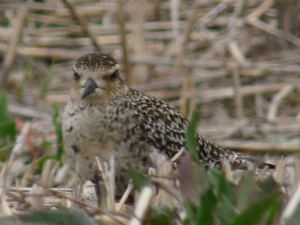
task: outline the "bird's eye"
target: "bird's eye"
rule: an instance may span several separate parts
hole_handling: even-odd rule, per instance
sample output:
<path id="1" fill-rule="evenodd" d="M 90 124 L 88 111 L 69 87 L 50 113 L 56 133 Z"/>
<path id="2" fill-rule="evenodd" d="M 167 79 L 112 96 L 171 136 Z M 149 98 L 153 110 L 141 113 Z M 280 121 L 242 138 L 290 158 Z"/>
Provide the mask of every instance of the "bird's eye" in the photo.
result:
<path id="1" fill-rule="evenodd" d="M 113 79 L 115 79 L 119 77 L 119 71 L 117 70 L 112 74 L 111 74 L 110 78 Z"/>
<path id="2" fill-rule="evenodd" d="M 78 73 L 74 72 L 73 77 L 74 75 L 74 80 L 77 81 L 80 79 L 80 75 L 79 77 Z"/>

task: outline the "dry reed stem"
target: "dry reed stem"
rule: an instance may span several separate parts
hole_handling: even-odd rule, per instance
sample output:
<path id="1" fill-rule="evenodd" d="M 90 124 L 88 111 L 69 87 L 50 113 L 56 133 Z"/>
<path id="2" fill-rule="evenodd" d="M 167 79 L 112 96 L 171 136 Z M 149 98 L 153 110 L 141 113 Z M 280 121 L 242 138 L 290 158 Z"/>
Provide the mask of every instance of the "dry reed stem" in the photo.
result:
<path id="1" fill-rule="evenodd" d="M 289 223 L 288 222 L 294 214 L 300 201 L 300 182 L 299 182 L 296 189 L 294 193 L 289 199 L 285 207 L 284 208 L 280 218 L 280 225 L 284 225 Z"/>
<path id="2" fill-rule="evenodd" d="M 133 185 L 130 180 L 129 183 L 124 193 L 119 202 L 120 203 L 117 203 L 116 207 L 116 211 L 120 211 L 124 205 L 130 194 L 133 190 L 134 189 L 134 185 Z"/>
<path id="3" fill-rule="evenodd" d="M 4 191 L 5 189 L 2 187 L 0 187 L 0 197 L 1 195 L 0 203 L 1 201 L 0 205 L 1 213 L 3 216 L 11 216 L 12 214 L 12 212 L 7 201 Z M 2 185 L 0 186 L 3 186 L 3 182 Z"/>
<path id="4" fill-rule="evenodd" d="M 34 167 L 33 165 L 29 165 L 25 171 L 25 173 L 21 181 L 20 186 L 23 187 L 27 187 L 29 183 L 28 180 L 29 179 L 31 178 L 31 180 L 34 175 L 34 171 L 35 172 L 33 167 Z"/>
<path id="5" fill-rule="evenodd" d="M 296 143 L 289 144 L 289 143 L 278 144 L 274 143 L 268 143 L 256 141 L 247 141 L 226 140 L 222 141 L 214 141 L 219 145 L 229 149 L 236 150 L 259 152 L 274 152 L 272 153 L 279 152 L 286 152 L 284 153 L 291 152 L 295 152 L 299 151 L 299 145 L 300 143 L 298 139 Z"/>
<path id="6" fill-rule="evenodd" d="M 300 111 L 296 116 L 296 120 L 299 121 L 300 121 Z"/>
<path id="7" fill-rule="evenodd" d="M 67 177 L 69 173 L 70 169 L 71 171 L 71 165 L 69 163 L 65 163 L 67 164 L 64 164 L 62 168 L 58 168 L 58 171 L 55 177 L 54 178 L 54 183 L 57 184 L 63 184 L 63 183 Z"/>
<path id="8" fill-rule="evenodd" d="M 196 107 L 195 101 L 196 95 L 196 87 L 195 80 L 193 75 L 192 74 L 189 78 L 190 87 L 190 91 L 191 95 L 190 93 L 189 109 L 189 113 L 187 117 L 189 119 L 191 119 Z"/>
<path id="9" fill-rule="evenodd" d="M 269 110 L 267 117 L 268 121 L 274 121 L 275 118 L 277 114 L 279 107 L 279 106 L 283 99 L 293 91 L 295 87 L 293 84 L 287 84 L 275 95 L 273 97 L 270 105 Z"/>
<path id="10" fill-rule="evenodd" d="M 238 120 L 242 120 L 244 117 L 244 112 L 243 99 L 243 95 L 241 94 L 241 90 L 240 77 L 238 68 L 237 68 L 232 71 L 233 75 L 234 91 L 235 98 L 236 112 Z"/>
<path id="11" fill-rule="evenodd" d="M 171 185 L 166 185 L 165 182 L 162 182 L 161 179 L 155 178 L 151 178 L 151 180 L 157 187 L 165 192 L 175 200 L 172 200 L 172 205 L 175 201 L 175 204 L 172 206 L 176 205 L 176 206 L 180 205 L 180 206 L 184 207 L 183 201 L 183 197 L 180 193 L 177 187 L 174 187 L 174 185 L 170 186 Z M 175 183 L 178 187 L 178 181 L 175 181 Z"/>
<path id="12" fill-rule="evenodd" d="M 18 16 L 14 25 L 14 32 L 11 38 L 11 42 L 7 51 L 7 53 L 4 60 L 3 67 L 1 74 L 0 90 L 5 88 L 10 70 L 12 66 L 16 55 L 16 51 L 18 47 L 20 41 L 22 37 L 22 33 L 25 25 L 26 19 L 29 9 L 28 5 L 26 3 L 25 6 L 20 7 L 18 11 Z"/>
<path id="13" fill-rule="evenodd" d="M 237 0 L 235 6 L 234 11 L 232 15 L 229 20 L 227 27 L 230 32 L 233 32 L 236 28 L 238 21 L 238 17 L 242 12 L 243 8 L 245 4 L 245 0 Z"/>
<path id="14" fill-rule="evenodd" d="M 258 176 L 257 176 L 255 180 L 257 181 L 255 182 L 259 182 L 263 180 L 264 176 L 265 173 L 269 170 L 268 166 L 265 166 L 260 172 Z"/>
<path id="15" fill-rule="evenodd" d="M 106 219 L 107 217 L 111 219 L 111 221 L 114 221 L 118 223 L 123 224 L 120 220 L 121 219 L 127 218 L 126 214 L 120 213 L 120 212 L 112 214 L 111 212 L 104 210 L 103 210 L 99 208 L 85 203 L 79 200 L 73 198 L 67 193 L 63 193 L 57 190 L 59 190 L 60 189 L 51 188 L 51 189 L 41 184 L 37 183 L 35 185 L 42 188 L 45 192 L 43 193 L 49 192 L 60 198 L 64 198 L 70 201 L 74 204 L 80 205 L 81 207 L 85 207 L 85 208 L 89 213 L 89 211 L 93 211 L 93 213 L 103 213 Z M 45 194 L 41 194 L 43 195 L 32 195 L 35 197 L 42 198 L 40 197 L 45 196 Z M 31 187 L 30 192 L 32 192 L 32 188 Z M 102 218 L 100 217 L 102 216 L 98 217 L 96 218 Z"/>
<path id="16" fill-rule="evenodd" d="M 109 175 L 109 185 L 110 195 L 108 195 L 108 210 L 115 210 L 115 176 L 115 162 L 114 157 L 112 154 L 109 160 L 109 170 L 106 165 L 106 169 L 107 167 L 106 171 Z"/>
<path id="17" fill-rule="evenodd" d="M 172 164 L 166 157 L 159 154 L 154 154 L 150 157 L 154 157 L 153 161 L 156 167 L 154 170 L 154 167 L 152 172 L 149 168 L 149 170 L 148 174 L 153 177 L 154 176 L 157 181 L 159 181 L 167 186 L 173 186 L 174 184 L 174 180 L 170 176 L 172 169 Z M 176 201 L 174 201 L 174 198 L 165 191 L 163 189 L 159 189 L 157 195 L 152 197 L 152 202 L 155 204 L 170 206 L 176 207 L 178 205 Z"/>
<path id="18" fill-rule="evenodd" d="M 56 16 L 46 15 L 42 15 L 31 13 L 28 14 L 29 19 L 27 19 L 31 22 L 40 22 L 48 24 L 65 25 L 69 26 L 77 24 L 71 19 L 61 18 L 54 17 Z"/>
<path id="19" fill-rule="evenodd" d="M 42 211 L 43 209 L 43 203 L 46 191 L 45 188 L 36 184 L 34 184 L 30 190 L 29 193 L 31 196 L 32 197 L 29 197 L 27 201 L 31 204 L 31 207 L 33 211 Z"/>
<path id="20" fill-rule="evenodd" d="M 250 14 L 247 16 L 247 20 L 250 21 L 254 20 L 258 18 L 264 14 L 274 3 L 274 1 L 272 0 L 267 0 L 265 1 Z"/>
<path id="21" fill-rule="evenodd" d="M 171 16 L 172 30 L 174 38 L 176 38 L 179 34 L 179 22 L 180 0 L 171 0 L 171 6 L 170 10 L 171 12 Z"/>
<path id="22" fill-rule="evenodd" d="M 211 20 L 218 14 L 228 7 L 228 6 L 231 2 L 231 0 L 225 0 L 227 1 L 222 1 L 218 6 L 214 8 L 202 18 L 201 17 L 200 23 L 202 30 L 203 33 L 207 41 L 211 42 L 210 49 L 204 54 L 203 54 L 201 58 L 210 58 L 214 56 L 217 52 L 221 52 L 224 48 L 225 47 L 227 42 L 232 41 L 232 38 L 236 35 L 233 29 L 231 29 L 229 33 L 223 37 L 222 38 L 216 37 L 219 40 L 215 41 L 214 42 L 214 37 L 208 32 L 204 25 Z"/>
<path id="23" fill-rule="evenodd" d="M 182 85 L 180 97 L 181 102 L 179 108 L 180 113 L 181 113 L 186 116 L 187 114 L 186 110 L 187 108 L 187 103 L 188 93 L 189 79 L 185 79 Z"/>
<path id="24" fill-rule="evenodd" d="M 248 23 L 255 27 L 260 29 L 273 35 L 281 38 L 294 44 L 298 46 L 300 46 L 300 39 L 297 37 L 288 33 L 284 33 L 284 32 L 278 29 L 274 28 L 258 19 L 253 19 L 255 20 L 248 21 Z"/>
<path id="25" fill-rule="evenodd" d="M 172 157 L 171 162 L 175 163 L 173 162 L 175 162 L 184 154 L 185 150 L 185 148 L 182 148 Z"/>
<path id="26" fill-rule="evenodd" d="M 189 13 L 189 18 L 187 22 L 187 25 L 182 36 L 181 38 L 180 36 L 181 41 L 181 45 L 178 53 L 175 65 L 175 73 L 181 74 L 180 73 L 182 65 L 182 64 L 186 50 L 187 45 L 189 41 L 190 35 L 191 32 L 195 22 L 196 22 L 197 9 L 198 9 L 200 1 L 196 1 L 194 4 L 194 6 L 192 8 L 191 13 Z"/>
<path id="27" fill-rule="evenodd" d="M 102 178 L 103 180 L 105 191 L 105 201 L 105 206 L 107 210 L 115 210 L 115 166 L 114 157 L 112 154 L 109 161 L 109 165 L 107 162 L 101 163 L 98 157 L 96 157 L 97 164 Z M 98 199 L 101 196 L 97 196 Z M 100 200 L 103 201 L 103 199 Z"/>
<path id="28" fill-rule="evenodd" d="M 282 156 L 279 163 L 277 163 L 274 174 L 273 175 L 274 179 L 279 183 L 281 184 L 282 182 L 283 175 L 286 164 L 286 158 L 285 158 Z"/>
<path id="29" fill-rule="evenodd" d="M 228 181 L 233 181 L 232 172 L 230 164 L 228 160 L 224 159 L 223 161 L 222 159 L 222 171 L 223 171 L 225 176 Z"/>
<path id="30" fill-rule="evenodd" d="M 144 31 L 144 26 L 143 28 L 145 21 L 144 6 L 141 1 L 137 0 L 129 0 L 130 11 L 131 11 L 129 14 L 131 19 L 132 25 L 133 26 L 132 41 L 131 46 L 132 44 L 133 51 L 136 55 L 141 56 L 147 55 L 146 43 Z M 148 78 L 148 71 L 146 66 L 142 65 L 138 65 L 133 68 L 134 79 L 130 81 L 130 85 L 133 85 L 141 83 L 145 83 Z"/>
<path id="31" fill-rule="evenodd" d="M 90 38 L 86 37 L 71 38 L 65 37 L 57 37 L 57 34 L 53 33 L 55 34 L 50 34 L 46 37 L 25 37 L 24 39 L 25 43 L 30 45 L 33 46 L 44 47 L 51 46 L 72 47 L 79 47 L 83 45 L 88 46 L 93 45 L 93 43 Z M 96 37 L 96 42 L 100 45 L 107 45 L 120 44 L 121 40 L 119 36 L 117 35 L 105 35 L 107 36 L 102 36 Z"/>
<path id="32" fill-rule="evenodd" d="M 24 56 L 49 57 L 53 58 L 57 60 L 74 60 L 78 58 L 83 54 L 91 52 L 93 50 L 90 48 L 83 48 L 81 52 L 73 50 L 50 48 L 26 47 L 17 47 L 17 54 Z M 262 75 L 261 72 L 269 71 L 272 72 L 292 72 L 296 73 L 299 72 L 300 68 L 298 65 L 279 65 L 275 63 L 269 63 L 261 62 L 255 63 L 246 63 L 240 66 L 241 71 L 249 73 L 252 77 L 253 72 L 257 77 L 257 74 Z M 219 61 L 197 60 L 186 59 L 182 62 L 185 67 L 196 68 L 228 68 L 228 69 L 236 67 L 236 62 L 230 62 L 226 63 Z M 175 60 L 167 57 L 162 57 L 140 56 L 134 55 L 130 57 L 130 61 L 135 63 L 161 65 L 172 66 Z M 6 52 L 7 50 L 6 45 L 0 43 L 0 52 Z"/>
<path id="33" fill-rule="evenodd" d="M 24 144 L 26 144 L 26 142 L 25 141 L 28 135 L 30 130 L 31 124 L 30 122 L 26 122 L 23 127 L 20 133 L 17 137 L 16 143 L 15 144 L 13 148 L 9 159 L 8 162 L 5 163 L 5 165 L 2 170 L 0 176 L 0 182 L 5 183 L 6 181 L 6 179 L 10 179 L 11 178 L 7 177 L 13 163 L 17 158 L 18 156 L 24 152 Z"/>
<path id="34" fill-rule="evenodd" d="M 203 90 L 200 92 L 197 91 L 198 94 L 196 100 L 195 100 L 197 104 L 198 104 L 202 102 L 207 102 L 212 101 L 218 99 L 224 99 L 233 98 L 234 96 L 234 88 L 230 87 L 226 88 L 218 88 L 218 90 L 213 88 L 211 88 L 208 90 Z M 244 86 L 240 88 L 240 91 L 241 95 L 245 96 L 254 95 L 252 94 L 266 93 L 275 92 L 281 90 L 286 84 L 281 83 L 275 84 L 261 84 L 249 86 Z M 178 101 L 176 102 L 177 101 L 171 103 L 174 106 L 180 105 Z M 296 82 L 295 85 L 298 86 L 300 85 L 300 82 Z"/>
<path id="35" fill-rule="evenodd" d="M 97 215 L 94 217 L 98 222 L 99 220 L 100 224 L 105 224 L 109 225 L 110 224 L 114 225 L 116 224 L 120 225 L 124 225 L 128 224 L 129 220 L 129 218 L 118 218 L 118 222 L 116 222 L 116 220 L 106 215 Z"/>
<path id="36" fill-rule="evenodd" d="M 52 168 L 54 161 L 55 160 L 49 159 L 44 163 L 41 177 L 41 180 L 44 186 L 49 187 L 50 183 L 51 182 L 49 178 L 50 178 L 50 176 Z"/>
<path id="37" fill-rule="evenodd" d="M 60 162 L 58 161 L 56 161 L 54 165 L 53 165 L 48 178 L 48 187 L 53 187 L 54 183 L 54 176 L 57 171 L 58 170 L 60 166 Z"/>
<path id="38" fill-rule="evenodd" d="M 142 224 L 142 221 L 147 210 L 149 206 L 152 194 L 152 188 L 148 186 L 145 186 L 141 191 L 141 193 L 139 198 L 137 201 L 136 206 L 134 211 L 134 215 L 130 221 L 129 225 L 138 225 Z"/>
<path id="39" fill-rule="evenodd" d="M 264 106 L 263 108 L 264 104 L 264 100 L 262 95 L 260 94 L 255 94 L 255 108 L 256 116 L 262 118 L 264 115 L 264 108 L 263 110 Z"/>
<path id="40" fill-rule="evenodd" d="M 214 139 L 218 139 L 219 140 L 223 139 L 228 139 L 233 135 L 243 129 L 244 129 L 245 132 L 249 131 L 247 129 L 245 130 L 246 127 L 250 120 L 244 119 L 232 124 L 232 126 L 230 127 L 226 127 L 224 131 L 220 134 L 218 134 L 214 135 Z"/>
<path id="41" fill-rule="evenodd" d="M 101 52 L 101 48 L 99 44 L 97 43 L 96 38 L 96 37 L 90 29 L 86 20 L 85 17 L 78 13 L 75 5 L 71 2 L 67 0 L 63 0 L 64 4 L 68 7 L 72 15 L 79 23 L 82 27 L 84 32 L 89 36 L 92 41 L 93 44 L 97 51 Z"/>
<path id="42" fill-rule="evenodd" d="M 13 104 L 14 103 L 9 103 L 9 110 L 12 114 L 21 116 L 26 117 L 40 119 L 48 119 L 52 118 L 51 115 L 47 114 L 46 112 L 42 112 L 34 109 L 32 107 L 30 108 L 23 105 L 22 106 Z"/>
<path id="43" fill-rule="evenodd" d="M 129 84 L 133 84 L 135 82 L 133 81 L 134 77 L 132 71 L 132 66 L 130 61 L 129 58 L 128 46 L 126 36 L 126 27 L 125 20 L 124 5 L 124 1 L 122 0 L 118 0 L 118 9 L 116 13 L 117 14 L 116 16 L 118 20 L 119 24 L 121 41 L 121 44 L 123 55 L 124 71 L 126 75 L 126 79 L 128 80 Z"/>
<path id="44" fill-rule="evenodd" d="M 233 41 L 229 42 L 228 46 L 231 53 L 234 59 L 240 64 L 244 64 L 246 63 L 246 59 L 242 51 L 238 45 L 236 41 Z"/>

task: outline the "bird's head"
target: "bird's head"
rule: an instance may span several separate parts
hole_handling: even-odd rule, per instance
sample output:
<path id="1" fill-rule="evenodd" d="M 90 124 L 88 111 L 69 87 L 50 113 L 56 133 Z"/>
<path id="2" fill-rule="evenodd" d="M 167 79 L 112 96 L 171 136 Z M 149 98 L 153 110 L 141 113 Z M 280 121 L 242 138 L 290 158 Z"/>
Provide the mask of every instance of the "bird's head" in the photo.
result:
<path id="1" fill-rule="evenodd" d="M 110 98 L 113 98 L 120 94 L 124 94 L 128 89 L 119 75 L 119 64 L 115 60 L 115 59 L 108 55 L 103 53 L 93 53 L 82 56 L 75 63 L 73 67 L 74 73 L 74 84 L 72 90 L 73 96 L 79 98 L 83 99 L 87 101 L 91 101 L 106 100 Z"/>

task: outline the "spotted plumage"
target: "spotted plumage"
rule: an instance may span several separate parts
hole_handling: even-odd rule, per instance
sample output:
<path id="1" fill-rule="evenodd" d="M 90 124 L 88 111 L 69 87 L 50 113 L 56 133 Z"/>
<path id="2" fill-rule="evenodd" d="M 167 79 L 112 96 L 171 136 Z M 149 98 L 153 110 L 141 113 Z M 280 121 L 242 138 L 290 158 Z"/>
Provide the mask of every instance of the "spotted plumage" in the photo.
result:
<path id="1" fill-rule="evenodd" d="M 82 180 L 93 180 L 96 172 L 95 156 L 99 157 L 100 161 L 108 161 L 111 155 L 114 155 L 116 162 L 116 177 L 117 187 L 121 192 L 128 183 L 127 169 L 129 163 L 134 163 L 137 168 L 146 171 L 150 166 L 154 166 L 149 153 L 155 150 L 169 158 L 175 155 L 185 144 L 185 134 L 188 122 L 185 116 L 163 101 L 127 87 L 119 75 L 119 65 L 110 55 L 99 53 L 94 53 L 83 56 L 76 61 L 74 67 L 74 84 L 71 90 L 70 98 L 63 115 L 63 133 L 65 150 L 75 170 Z M 223 159 L 227 159 L 233 169 L 245 169 L 258 159 L 254 157 L 242 155 L 223 148 L 209 141 L 198 132 L 197 138 L 198 142 L 199 158 L 206 168 L 213 167 L 220 169 Z"/>

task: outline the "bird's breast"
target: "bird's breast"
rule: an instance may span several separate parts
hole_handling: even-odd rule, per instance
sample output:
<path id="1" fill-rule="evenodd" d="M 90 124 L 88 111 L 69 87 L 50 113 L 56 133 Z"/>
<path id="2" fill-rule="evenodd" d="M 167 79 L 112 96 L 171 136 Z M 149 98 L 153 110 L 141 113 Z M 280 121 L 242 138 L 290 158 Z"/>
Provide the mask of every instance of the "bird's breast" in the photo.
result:
<path id="1" fill-rule="evenodd" d="M 69 157 L 83 157 L 93 158 L 97 155 L 100 159 L 107 160 L 112 154 L 119 158 L 130 158 L 130 148 L 138 143 L 139 132 L 135 121 L 132 117 L 127 108 L 113 102 L 109 104 L 95 104 L 91 105 L 87 104 L 86 105 L 74 104 L 73 102 L 69 102 L 65 110 L 63 118 L 63 132 L 66 151 Z M 76 145 L 77 149 L 77 152 L 71 147 Z"/>

